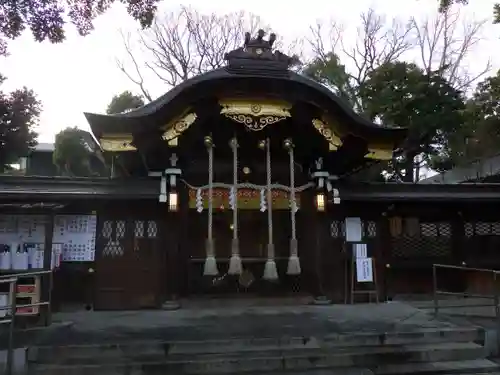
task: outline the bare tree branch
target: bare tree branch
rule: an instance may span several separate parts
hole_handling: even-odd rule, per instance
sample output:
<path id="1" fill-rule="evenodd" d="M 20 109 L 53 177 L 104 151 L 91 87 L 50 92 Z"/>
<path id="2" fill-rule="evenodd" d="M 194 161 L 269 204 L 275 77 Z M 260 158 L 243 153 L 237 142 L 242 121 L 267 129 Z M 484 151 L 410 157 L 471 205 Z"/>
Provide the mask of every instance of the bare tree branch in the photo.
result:
<path id="1" fill-rule="evenodd" d="M 259 17 L 244 12 L 232 13 L 224 15 L 208 14 L 201 14 L 192 8 L 183 6 L 180 11 L 172 12 L 156 18 L 150 29 L 138 31 L 138 44 L 142 48 L 133 50 L 130 46 L 130 40 L 124 38 L 124 45 L 128 62 L 119 62 L 118 66 L 129 79 L 141 89 L 147 99 L 151 101 L 151 96 L 145 86 L 144 78 L 144 69 L 148 70 L 156 78 L 170 87 L 174 86 L 192 77 L 213 69 L 219 68 L 225 64 L 224 57 L 225 53 L 242 46 L 244 33 L 248 31 L 253 33 L 260 28 L 265 30 L 270 28 L 263 26 Z"/>
<path id="2" fill-rule="evenodd" d="M 333 19 L 325 30 L 324 24 L 318 23 L 311 28 L 311 35 L 307 40 L 312 53 L 315 57 L 315 62 L 322 62 L 326 67 L 334 56 L 338 59 L 339 68 L 343 69 L 348 77 L 348 82 L 340 81 L 345 87 L 330 87 L 333 91 L 346 93 L 356 110 L 362 111 L 363 107 L 358 94 L 358 90 L 366 80 L 371 72 L 379 66 L 400 59 L 402 55 L 414 47 L 415 39 L 412 33 L 413 26 L 409 23 L 404 23 L 396 19 L 387 24 L 386 19 L 371 9 L 361 15 L 361 24 L 357 31 L 357 38 L 354 45 L 347 45 L 344 41 L 346 29 Z M 330 86 L 335 86 L 336 82 L 323 82 Z M 346 66 L 340 64 L 340 62 L 347 64 Z"/>
<path id="3" fill-rule="evenodd" d="M 142 93 L 147 100 L 150 101 L 152 100 L 151 96 L 149 92 L 144 85 L 144 79 L 142 75 L 137 61 L 132 53 L 132 49 L 130 41 L 130 34 L 125 35 L 121 30 L 121 34 L 123 42 L 127 55 L 131 61 L 135 72 L 135 77 L 125 69 L 123 62 L 117 59 L 116 62 L 119 68 L 127 77 L 130 80 L 137 85 L 138 85 Z"/>
<path id="4" fill-rule="evenodd" d="M 474 83 L 490 71 L 491 67 L 491 61 L 487 61 L 478 73 L 472 74 L 464 62 L 481 39 L 480 33 L 488 20 L 475 21 L 461 20 L 459 11 L 451 8 L 447 8 L 432 18 L 427 18 L 420 22 L 413 17 L 412 22 L 417 39 L 417 45 L 420 51 L 420 64 L 428 73 L 439 72 L 456 88 L 463 91 L 469 90 Z"/>

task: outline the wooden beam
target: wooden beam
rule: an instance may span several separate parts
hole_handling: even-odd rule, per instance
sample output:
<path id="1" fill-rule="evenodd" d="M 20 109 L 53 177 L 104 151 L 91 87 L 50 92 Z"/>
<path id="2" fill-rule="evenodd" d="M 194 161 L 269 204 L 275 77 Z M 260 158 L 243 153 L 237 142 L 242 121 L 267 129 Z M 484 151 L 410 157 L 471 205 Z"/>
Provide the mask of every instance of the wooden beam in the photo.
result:
<path id="1" fill-rule="evenodd" d="M 53 284 L 53 274 L 51 273 L 41 275 L 41 294 L 40 302 L 50 302 L 47 306 L 43 306 L 40 310 L 40 318 L 45 326 L 50 326 L 52 319 L 51 320 L 52 311 L 51 300 Z M 45 233 L 44 252 L 43 267 L 44 271 L 48 271 L 52 270 L 52 248 L 53 242 L 54 222 L 55 212 L 50 210 L 50 214 L 46 215 L 45 226 Z"/>

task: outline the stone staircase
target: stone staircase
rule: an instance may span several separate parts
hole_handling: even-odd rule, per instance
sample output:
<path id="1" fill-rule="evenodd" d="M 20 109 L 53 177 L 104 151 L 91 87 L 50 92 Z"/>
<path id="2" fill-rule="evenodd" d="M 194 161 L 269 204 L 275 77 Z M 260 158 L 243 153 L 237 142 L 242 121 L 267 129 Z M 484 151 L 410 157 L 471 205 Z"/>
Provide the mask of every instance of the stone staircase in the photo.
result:
<path id="1" fill-rule="evenodd" d="M 486 358 L 486 351 L 484 347 L 484 333 L 481 329 L 446 327 L 442 328 L 423 328 L 408 332 L 335 334 L 322 336 L 287 338 L 261 338 L 247 339 L 239 338 L 218 340 L 165 342 L 159 341 L 147 341 L 139 342 L 127 341 L 115 344 L 55 346 L 40 346 L 28 349 L 28 375 L 143 375 L 170 374 L 176 375 L 199 374 L 261 374 L 363 375 L 448 374 L 480 374 L 500 375 L 500 366 Z"/>

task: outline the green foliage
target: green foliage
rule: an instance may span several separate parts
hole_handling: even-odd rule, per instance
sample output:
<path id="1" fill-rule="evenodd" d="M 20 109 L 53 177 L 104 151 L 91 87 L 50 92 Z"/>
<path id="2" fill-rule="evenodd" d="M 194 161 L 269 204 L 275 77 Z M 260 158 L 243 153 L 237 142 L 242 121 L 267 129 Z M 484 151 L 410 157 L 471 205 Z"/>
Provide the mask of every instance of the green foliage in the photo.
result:
<path id="1" fill-rule="evenodd" d="M 470 2 L 467 0 L 439 0 L 439 12 L 443 12 L 449 9 L 454 3 L 467 5 Z M 500 23 L 500 4 L 494 4 L 493 15 L 493 22 L 496 23 Z M 478 2 L 482 0 L 474 0 Z"/>
<path id="2" fill-rule="evenodd" d="M 113 114 L 125 112 L 142 106 L 145 104 L 142 96 L 134 95 L 129 91 L 125 91 L 120 94 L 114 96 L 111 101 L 106 110 L 107 114 Z"/>
<path id="3" fill-rule="evenodd" d="M 158 0 L 27 0 L 23 1 L 15 0 L 3 0 L 0 4 L 0 34 L 10 39 L 16 39 L 25 29 L 30 29 L 36 41 L 49 41 L 53 43 L 62 42 L 65 38 L 65 26 L 68 19 L 74 24 L 81 35 L 86 35 L 93 30 L 93 20 L 99 15 L 107 11 L 112 4 L 119 1 L 127 6 L 128 13 L 144 27 L 150 26 L 156 13 Z"/>
<path id="4" fill-rule="evenodd" d="M 55 138 L 55 149 L 53 155 L 53 161 L 63 175 L 74 176 L 90 176 L 92 173 L 90 165 L 90 158 L 92 154 L 92 151 L 88 144 L 88 133 L 75 127 L 72 128 L 68 127 L 57 134 Z"/>
<path id="5" fill-rule="evenodd" d="M 409 126 L 409 136 L 405 145 L 406 150 L 403 171 L 406 180 L 411 181 L 413 174 L 413 156 L 423 152 L 433 168 L 433 157 L 443 159 L 443 155 L 449 154 L 451 140 L 455 138 L 460 132 L 463 121 L 464 102 L 462 93 L 453 88 L 447 81 L 436 72 L 427 74 L 414 64 L 399 62 L 383 65 L 371 72 L 367 80 L 360 89 L 360 94 L 365 107 L 365 113 L 372 119 L 379 119 L 387 126 Z M 441 166 L 446 161 L 442 159 Z"/>
<path id="6" fill-rule="evenodd" d="M 457 145 L 457 153 L 460 153 L 461 159 L 464 162 L 479 158 L 489 157 L 500 153 L 500 70 L 495 76 L 489 77 L 479 83 L 471 99 L 468 101 L 465 113 L 465 132 L 466 142 Z"/>
<path id="7" fill-rule="evenodd" d="M 36 139 L 37 135 L 34 129 L 38 124 L 38 119 L 41 109 L 41 105 L 33 91 L 23 88 L 8 94 L 0 92 L 0 168 L 2 173 L 5 170 L 8 164 L 16 162 L 19 157 L 27 155 L 30 149 L 36 145 Z M 0 84 L 4 79 L 0 76 Z"/>
<path id="8" fill-rule="evenodd" d="M 345 65 L 341 64 L 339 57 L 331 51 L 323 58 L 317 58 L 307 65 L 303 71 L 303 74 L 330 88 L 333 91 L 340 97 L 350 104 L 354 108 L 359 109 L 360 106 L 358 94 L 356 85 L 352 81 L 350 76 L 345 67 Z"/>

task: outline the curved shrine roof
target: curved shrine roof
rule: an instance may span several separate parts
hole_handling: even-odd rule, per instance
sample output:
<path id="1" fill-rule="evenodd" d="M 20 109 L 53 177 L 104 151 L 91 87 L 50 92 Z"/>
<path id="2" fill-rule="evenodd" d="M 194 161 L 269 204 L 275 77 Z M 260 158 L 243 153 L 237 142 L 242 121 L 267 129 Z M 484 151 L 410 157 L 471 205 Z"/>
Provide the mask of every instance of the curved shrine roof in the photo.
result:
<path id="1" fill-rule="evenodd" d="M 343 131 L 376 142 L 398 144 L 406 138 L 407 128 L 387 127 L 373 123 L 357 114 L 347 103 L 326 87 L 311 79 L 290 70 L 291 58 L 277 51 L 272 53 L 271 49 L 274 38 L 272 33 L 269 41 L 263 40 L 261 35 L 251 41 L 247 32 L 244 47 L 226 54 L 228 65 L 197 76 L 185 81 L 172 89 L 162 96 L 140 108 L 124 113 L 111 115 L 90 113 L 84 113 L 95 136 L 99 139 L 102 134 L 140 133 L 155 129 L 168 123 L 188 109 L 192 104 L 208 96 L 232 96 L 251 98 L 262 96 L 289 101 L 293 104 L 299 102 L 312 104 L 327 116 L 331 116 L 344 127 Z"/>

